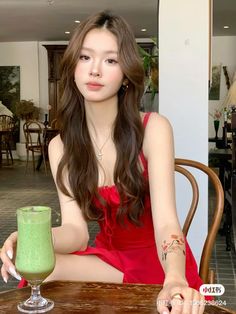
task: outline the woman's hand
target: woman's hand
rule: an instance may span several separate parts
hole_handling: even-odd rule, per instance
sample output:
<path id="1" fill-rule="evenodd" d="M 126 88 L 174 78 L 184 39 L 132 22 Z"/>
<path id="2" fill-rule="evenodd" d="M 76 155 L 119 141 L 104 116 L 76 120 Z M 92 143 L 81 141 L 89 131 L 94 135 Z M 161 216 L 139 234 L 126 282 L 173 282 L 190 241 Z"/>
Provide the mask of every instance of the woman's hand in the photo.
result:
<path id="1" fill-rule="evenodd" d="M 13 265 L 14 258 L 14 254 L 17 241 L 17 232 L 13 232 L 6 240 L 1 250 L 1 254 L 0 257 L 2 261 L 3 264 L 1 268 L 1 274 L 3 279 L 6 284 L 7 282 L 9 277 L 9 273 L 10 274 L 14 277 L 19 280 L 21 280 L 21 278 L 19 274 L 17 274 L 15 267 L 14 263 Z"/>
<path id="2" fill-rule="evenodd" d="M 160 292 L 157 299 L 157 309 L 160 314 L 186 314 L 184 313 L 193 314 L 202 314 L 204 311 L 204 297 L 196 290 L 189 287 L 185 284 L 177 282 L 172 282 L 167 284 L 164 284 L 163 288 Z"/>

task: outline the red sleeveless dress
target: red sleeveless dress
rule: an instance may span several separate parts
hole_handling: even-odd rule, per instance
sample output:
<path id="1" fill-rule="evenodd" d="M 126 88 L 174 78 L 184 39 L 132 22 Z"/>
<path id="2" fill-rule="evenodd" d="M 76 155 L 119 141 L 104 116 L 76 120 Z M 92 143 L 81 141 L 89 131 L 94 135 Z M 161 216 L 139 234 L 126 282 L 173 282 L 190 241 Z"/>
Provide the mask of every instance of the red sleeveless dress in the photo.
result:
<path id="1" fill-rule="evenodd" d="M 104 219 L 99 221 L 100 227 L 100 231 L 97 235 L 95 241 L 95 247 L 89 247 L 84 251 L 78 251 L 71 253 L 78 255 L 89 255 L 93 254 L 97 256 L 105 262 L 120 270 L 124 274 L 123 283 L 163 284 L 164 279 L 164 272 L 158 258 L 154 234 L 151 210 L 150 196 L 146 194 L 145 205 L 145 211 L 141 218 L 142 223 L 141 227 L 135 226 L 126 219 L 123 226 L 117 223 L 116 218 L 116 214 L 120 204 L 119 195 L 116 186 L 105 186 L 99 188 L 99 192 L 106 201 L 108 205 L 107 207 L 103 206 L 97 199 L 97 206 L 102 206 L 104 213 Z M 186 243 L 186 276 L 189 286 L 198 290 L 202 282 L 198 274 L 197 265 L 187 242 Z M 148 178 L 147 167 L 147 163 L 142 152 L 140 156 L 144 167 L 144 176 Z M 151 113 L 147 113 L 144 118 L 144 129 Z M 21 287 L 25 285 L 25 281 L 23 279 L 18 286 Z"/>

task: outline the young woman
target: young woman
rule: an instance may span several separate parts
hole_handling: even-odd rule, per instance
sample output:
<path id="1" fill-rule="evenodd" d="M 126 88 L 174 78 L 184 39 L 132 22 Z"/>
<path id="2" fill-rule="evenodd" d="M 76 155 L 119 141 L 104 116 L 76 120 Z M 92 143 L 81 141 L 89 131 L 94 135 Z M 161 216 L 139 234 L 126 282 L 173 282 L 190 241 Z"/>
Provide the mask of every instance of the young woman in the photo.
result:
<path id="1" fill-rule="evenodd" d="M 53 229 L 54 244 L 56 255 L 56 266 L 54 271 L 46 280 L 68 280 L 163 284 L 163 289 L 157 297 L 157 308 L 160 313 L 169 313 L 167 302 L 173 303 L 171 313 L 203 313 L 203 298 L 198 291 L 201 283 L 194 258 L 183 236 L 177 217 L 175 203 L 174 170 L 174 154 L 172 130 L 168 120 L 156 113 L 146 114 L 139 112 L 140 101 L 144 87 L 144 73 L 133 34 L 126 22 L 120 17 L 103 12 L 90 17 L 82 23 L 75 32 L 64 55 L 62 70 L 63 97 L 58 114 L 61 133 L 50 142 L 49 151 L 51 170 L 57 186 L 61 209 L 61 226 Z M 6 282 L 10 273 L 16 273 L 11 260 L 18 233 L 11 234 L 4 244 L 1 255 L 3 263 L 1 271 L 3 277 Z M 87 222 L 93 220 L 99 221 L 101 232 L 96 236 L 95 247 L 88 247 L 89 236 Z"/>

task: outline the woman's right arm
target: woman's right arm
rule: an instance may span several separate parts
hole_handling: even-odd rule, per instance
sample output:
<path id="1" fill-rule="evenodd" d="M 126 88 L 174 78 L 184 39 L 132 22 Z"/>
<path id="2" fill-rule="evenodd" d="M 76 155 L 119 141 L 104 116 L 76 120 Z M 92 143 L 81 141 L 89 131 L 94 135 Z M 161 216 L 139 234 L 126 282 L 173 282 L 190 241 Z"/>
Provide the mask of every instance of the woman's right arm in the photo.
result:
<path id="1" fill-rule="evenodd" d="M 56 185 L 61 209 L 61 226 L 52 229 L 53 234 L 54 248 L 57 253 L 61 253 L 63 254 L 70 253 L 77 250 L 85 250 L 88 244 L 89 236 L 88 228 L 87 223 L 84 218 L 82 212 L 77 203 L 73 198 L 67 196 L 61 192 L 56 183 L 56 175 L 59 163 L 62 157 L 63 153 L 63 144 L 59 135 L 51 139 L 49 146 L 49 158 L 51 169 L 52 174 Z M 64 171 L 64 178 L 65 185 L 72 196 L 72 193 L 68 181 L 68 173 Z"/>
<path id="2" fill-rule="evenodd" d="M 87 224 L 76 201 L 62 193 L 57 187 L 61 210 L 61 226 L 52 228 L 54 247 L 55 252 L 64 254 L 79 250 L 85 250 L 88 244 L 89 236 Z M 17 240 L 17 232 L 13 232 L 6 240 L 3 245 L 0 256 L 3 264 L 1 268 L 1 275 L 6 283 L 9 277 L 9 273 L 20 280 L 20 276 L 16 272 L 14 264 L 14 256 Z M 57 136 L 49 143 L 49 157 L 52 174 L 55 182 L 57 168 L 63 153 L 63 144 L 59 136 Z M 65 174 L 64 182 L 68 182 L 66 172 Z M 71 192 L 68 184 L 65 184 L 69 192 Z"/>

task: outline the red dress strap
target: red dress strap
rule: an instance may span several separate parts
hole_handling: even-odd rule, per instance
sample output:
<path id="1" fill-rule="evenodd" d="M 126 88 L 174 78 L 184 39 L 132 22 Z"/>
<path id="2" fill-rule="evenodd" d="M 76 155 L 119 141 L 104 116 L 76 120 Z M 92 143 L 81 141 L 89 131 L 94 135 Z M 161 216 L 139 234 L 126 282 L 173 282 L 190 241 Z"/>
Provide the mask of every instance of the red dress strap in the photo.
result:
<path id="1" fill-rule="evenodd" d="M 147 162 L 144 155 L 143 150 L 141 150 L 140 154 L 140 158 L 143 165 L 145 172 L 147 169 Z M 145 129 L 148 122 L 150 116 L 152 112 L 147 112 L 144 117 L 143 119 L 143 123 L 144 129 Z"/>
<path id="2" fill-rule="evenodd" d="M 148 121 L 151 114 L 151 112 L 147 112 L 144 117 L 143 122 L 144 129 L 145 129 Z"/>

